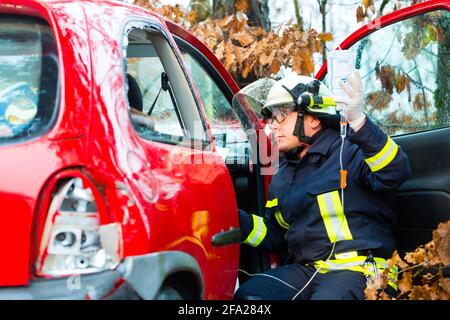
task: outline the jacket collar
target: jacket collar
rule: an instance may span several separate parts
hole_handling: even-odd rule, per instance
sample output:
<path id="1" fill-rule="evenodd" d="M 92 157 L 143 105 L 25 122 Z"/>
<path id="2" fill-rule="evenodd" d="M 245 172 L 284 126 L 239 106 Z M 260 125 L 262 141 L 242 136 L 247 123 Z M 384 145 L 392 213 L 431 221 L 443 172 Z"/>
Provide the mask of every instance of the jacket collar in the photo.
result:
<path id="1" fill-rule="evenodd" d="M 330 128 L 327 128 L 323 133 L 310 147 L 307 151 L 306 154 L 319 154 L 323 156 L 327 155 L 331 146 L 335 140 L 339 137 L 339 133 L 335 130 Z"/>
<path id="2" fill-rule="evenodd" d="M 309 162 L 315 163 L 323 156 L 327 156 L 331 147 L 331 146 L 336 139 L 339 138 L 339 131 L 329 128 L 327 128 L 322 134 L 310 147 L 307 151 L 305 157 L 309 158 Z M 285 162 L 290 165 L 296 166 L 300 163 L 301 159 L 287 159 L 283 153 L 280 153 L 280 163 Z"/>

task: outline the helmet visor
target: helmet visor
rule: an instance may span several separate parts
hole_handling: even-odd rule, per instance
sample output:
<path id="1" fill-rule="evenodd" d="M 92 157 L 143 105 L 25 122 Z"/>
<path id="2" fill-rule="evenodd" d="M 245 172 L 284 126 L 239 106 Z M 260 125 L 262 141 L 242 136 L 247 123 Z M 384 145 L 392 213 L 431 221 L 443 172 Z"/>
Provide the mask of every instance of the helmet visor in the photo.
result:
<path id="1" fill-rule="evenodd" d="M 266 117 L 263 113 L 264 104 L 265 106 L 267 100 L 267 96 L 270 90 L 276 82 L 275 80 L 268 78 L 264 78 L 256 81 L 250 84 L 243 88 L 237 93 L 233 97 L 232 105 L 234 109 L 240 110 L 246 110 L 251 109 L 257 116 L 261 120 Z"/>

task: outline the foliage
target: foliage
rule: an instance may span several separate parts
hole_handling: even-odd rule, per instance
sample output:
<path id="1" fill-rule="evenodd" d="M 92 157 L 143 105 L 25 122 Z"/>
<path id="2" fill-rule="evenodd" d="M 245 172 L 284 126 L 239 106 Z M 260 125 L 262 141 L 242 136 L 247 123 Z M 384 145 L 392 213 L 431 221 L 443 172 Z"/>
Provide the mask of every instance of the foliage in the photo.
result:
<path id="1" fill-rule="evenodd" d="M 282 66 L 291 68 L 299 74 L 311 75 L 314 71 L 313 53 L 321 52 L 321 43 L 331 41 L 334 37 L 329 33 L 320 33 L 313 29 L 301 31 L 297 24 L 288 26 L 283 32 L 279 33 L 272 31 L 267 32 L 261 27 L 249 26 L 247 17 L 245 13 L 248 8 L 248 0 L 241 0 L 236 2 L 236 13 L 220 19 L 209 18 L 197 24 L 195 11 L 183 12 L 179 6 L 161 5 L 158 1 L 136 0 L 135 4 L 148 8 L 181 25 L 187 29 L 209 47 L 225 66 L 230 73 L 239 83 L 250 82 L 262 77 L 272 76 L 278 73 Z"/>
<path id="2" fill-rule="evenodd" d="M 448 272 L 450 265 L 450 221 L 439 224 L 437 229 L 433 231 L 432 237 L 432 241 L 424 245 L 419 246 L 415 251 L 406 253 L 402 259 L 396 250 L 391 259 L 388 260 L 389 268 L 397 267 L 399 279 L 398 285 L 399 293 L 395 300 L 450 300 L 450 278 Z M 381 281 L 371 281 L 365 291 L 366 299 L 371 300 L 393 300 L 382 290 L 386 289 L 388 280 L 388 268 L 381 277 Z"/>

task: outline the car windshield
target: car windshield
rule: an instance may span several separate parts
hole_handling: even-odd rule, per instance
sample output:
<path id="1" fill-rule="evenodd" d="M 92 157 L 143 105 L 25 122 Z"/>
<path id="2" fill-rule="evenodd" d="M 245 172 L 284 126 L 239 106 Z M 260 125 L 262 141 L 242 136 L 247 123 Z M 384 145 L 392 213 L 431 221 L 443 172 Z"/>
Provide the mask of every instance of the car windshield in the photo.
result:
<path id="1" fill-rule="evenodd" d="M 55 42 L 49 26 L 39 20 L 0 16 L 0 144 L 22 141 L 41 134 L 47 131 L 54 117 L 57 92 L 58 67 Z"/>

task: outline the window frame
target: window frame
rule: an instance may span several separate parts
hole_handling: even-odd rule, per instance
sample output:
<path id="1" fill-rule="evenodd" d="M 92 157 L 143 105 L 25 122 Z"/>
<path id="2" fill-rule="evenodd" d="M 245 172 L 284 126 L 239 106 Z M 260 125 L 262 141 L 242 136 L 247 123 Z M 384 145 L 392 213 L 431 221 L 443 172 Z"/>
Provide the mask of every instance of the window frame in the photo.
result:
<path id="1" fill-rule="evenodd" d="M 201 67 L 203 67 L 210 77 L 221 91 L 226 98 L 229 103 L 231 108 L 242 126 L 243 130 L 255 130 L 255 129 L 247 113 L 243 110 L 235 110 L 234 111 L 232 101 L 234 94 L 232 90 L 211 63 L 200 51 L 182 38 L 177 35 L 173 35 L 174 40 L 179 47 L 181 52 L 184 50 L 186 53 L 191 55 L 197 62 Z M 236 114 L 236 111 L 238 111 L 239 115 Z"/>
<path id="2" fill-rule="evenodd" d="M 177 48 L 174 45 L 166 29 L 157 21 L 150 18 L 138 16 L 130 16 L 124 20 L 121 28 L 120 49 L 121 49 L 122 77 L 125 85 L 127 83 L 126 74 L 127 59 L 126 50 L 129 44 L 124 48 L 124 41 L 133 27 L 150 32 L 151 31 L 157 32 L 166 42 L 177 61 L 187 83 L 195 105 L 196 111 L 201 121 L 205 140 L 183 137 L 182 141 L 175 141 L 177 139 L 152 137 L 144 136 L 134 129 L 130 117 L 128 117 L 130 126 L 135 134 L 146 141 L 152 141 L 200 150 L 210 150 L 212 146 L 211 141 L 211 136 L 198 100 L 193 88 L 193 84 L 186 70 L 185 64 L 177 52 Z M 123 93 L 128 113 L 130 107 L 128 101 L 126 87 L 124 84 L 123 89 Z M 180 136 L 170 136 L 175 138 Z"/>
<path id="3" fill-rule="evenodd" d="M 35 142 L 48 134 L 55 127 L 61 108 L 61 69 L 60 54 L 57 37 L 51 24 L 45 19 L 40 17 L 27 15 L 15 14 L 0 14 L 0 20 L 5 17 L 12 20 L 14 19 L 21 23 L 28 21 L 33 22 L 47 28 L 52 38 L 52 43 L 47 43 L 48 46 L 42 46 L 42 52 L 50 52 L 53 54 L 45 56 L 54 58 L 55 63 L 56 61 L 57 73 L 55 87 L 54 103 L 52 113 L 48 123 L 43 127 L 45 128 L 36 134 L 30 137 L 23 137 L 16 139 L 7 139 L 3 141 L 0 140 L 0 147 L 15 145 L 21 145 L 25 143 Z M 39 84 L 40 82 L 40 90 L 42 87 L 42 83 L 43 67 L 41 63 L 40 76 Z M 38 109 L 39 105 L 40 95 L 38 96 Z M 41 55 L 41 62 L 44 56 L 45 55 Z"/>

